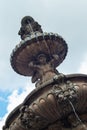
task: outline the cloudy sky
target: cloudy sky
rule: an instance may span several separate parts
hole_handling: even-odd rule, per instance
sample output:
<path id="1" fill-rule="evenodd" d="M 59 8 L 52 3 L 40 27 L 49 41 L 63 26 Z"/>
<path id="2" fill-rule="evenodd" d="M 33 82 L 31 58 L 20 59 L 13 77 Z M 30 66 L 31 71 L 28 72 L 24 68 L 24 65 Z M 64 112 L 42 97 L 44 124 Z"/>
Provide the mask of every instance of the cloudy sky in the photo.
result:
<path id="1" fill-rule="evenodd" d="M 27 15 L 31 16 L 42 25 L 44 32 L 50 32 L 57 33 L 63 37 L 66 41 L 68 45 L 68 52 L 67 56 L 65 60 L 58 68 L 59 72 L 66 74 L 77 73 L 83 73 L 87 74 L 87 67 L 86 69 L 87 63 L 87 0 L 6 0 L 0 0 L 0 129 L 3 125 L 4 121 L 6 118 L 8 114 L 16 106 L 23 101 L 26 96 L 34 89 L 34 85 L 31 84 L 30 77 L 26 77 L 18 75 L 11 67 L 10 64 L 10 55 L 15 46 L 20 42 L 20 36 L 19 38 L 18 33 L 20 26 L 20 22 L 23 17 Z"/>

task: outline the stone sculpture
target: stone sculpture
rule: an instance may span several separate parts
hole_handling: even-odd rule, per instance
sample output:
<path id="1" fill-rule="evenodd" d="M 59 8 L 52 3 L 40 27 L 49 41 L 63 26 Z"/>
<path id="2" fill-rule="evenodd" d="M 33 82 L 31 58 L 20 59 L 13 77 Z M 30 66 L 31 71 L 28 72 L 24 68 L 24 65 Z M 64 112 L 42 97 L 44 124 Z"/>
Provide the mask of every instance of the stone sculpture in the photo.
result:
<path id="1" fill-rule="evenodd" d="M 16 46 L 11 55 L 11 64 L 14 70 L 18 73 L 25 76 L 31 76 L 32 78 L 32 83 L 35 83 L 36 88 L 26 97 L 22 104 L 21 104 L 10 113 L 3 127 L 3 130 L 87 130 L 87 75 L 79 74 L 77 74 L 65 75 L 57 71 L 57 66 L 59 66 L 65 58 L 67 54 L 68 48 L 68 47 L 65 41 L 62 37 L 57 34 L 51 33 L 44 33 L 39 24 L 32 17 L 28 16 L 27 16 L 22 19 L 20 29 L 18 33 L 21 37 L 21 42 Z"/>

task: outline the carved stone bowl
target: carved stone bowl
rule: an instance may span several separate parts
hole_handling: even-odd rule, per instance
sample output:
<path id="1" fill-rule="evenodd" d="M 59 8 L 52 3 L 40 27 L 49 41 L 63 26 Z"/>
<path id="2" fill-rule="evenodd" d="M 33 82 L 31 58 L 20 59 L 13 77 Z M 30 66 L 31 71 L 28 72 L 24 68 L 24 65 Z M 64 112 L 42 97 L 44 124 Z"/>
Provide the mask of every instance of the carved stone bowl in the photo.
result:
<path id="1" fill-rule="evenodd" d="M 55 66 L 57 67 L 65 58 L 67 53 L 67 48 L 68 48 L 66 43 L 63 39 L 62 37 L 61 37 L 57 34 L 50 33 L 46 33 L 34 32 L 35 33 L 31 35 L 27 35 L 27 37 L 18 44 L 13 51 L 11 57 L 11 64 L 14 70 L 18 73 L 25 76 L 32 76 L 33 71 L 28 66 L 28 64 L 32 61 L 36 61 L 37 56 L 40 54 L 45 54 L 49 62 L 51 60 L 52 56 L 52 55 L 57 54 L 59 56 L 59 60 L 57 62 Z"/>
<path id="2" fill-rule="evenodd" d="M 7 119 L 4 128 L 3 126 L 3 130 L 41 130 L 41 129 L 45 130 L 49 128 L 50 126 L 55 124 L 55 122 L 58 126 L 58 122 L 62 122 L 62 126 L 64 129 L 68 127 L 70 128 L 71 127 L 70 123 L 68 119 L 69 115 L 74 114 L 74 110 L 76 112 L 82 121 L 83 122 L 87 122 L 87 75 L 77 74 L 73 74 L 75 75 L 68 75 L 60 77 L 57 76 L 47 82 L 46 82 L 39 88 L 37 88 L 29 94 L 23 102 L 22 104 L 21 104 L 11 112 Z M 62 130 L 58 127 L 57 125 L 57 129 Z M 73 123 L 74 119 L 72 119 L 72 121 Z"/>

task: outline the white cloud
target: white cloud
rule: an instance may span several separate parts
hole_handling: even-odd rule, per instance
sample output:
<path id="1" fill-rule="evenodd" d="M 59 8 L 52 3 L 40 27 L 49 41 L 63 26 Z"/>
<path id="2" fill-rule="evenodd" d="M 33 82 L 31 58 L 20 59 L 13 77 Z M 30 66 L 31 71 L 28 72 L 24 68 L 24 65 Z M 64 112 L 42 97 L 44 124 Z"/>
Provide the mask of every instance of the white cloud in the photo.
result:
<path id="1" fill-rule="evenodd" d="M 33 86 L 31 87 L 30 88 L 28 83 L 27 85 L 21 94 L 20 95 L 18 90 L 14 90 L 12 94 L 8 97 L 9 104 L 7 108 L 7 109 L 9 113 L 18 105 L 23 102 L 24 98 L 29 94 L 34 87 Z"/>
<path id="2" fill-rule="evenodd" d="M 17 106 L 21 103 L 22 103 L 25 98 L 34 88 L 33 84 L 30 88 L 30 86 L 28 82 L 26 86 L 23 90 L 22 93 L 19 94 L 19 90 L 17 90 L 17 89 L 12 92 L 12 94 L 8 97 L 8 101 L 7 112 L 2 119 L 1 117 L 0 119 L 0 129 L 2 129 L 2 127 L 5 123 L 5 121 L 9 113 Z"/>
<path id="3" fill-rule="evenodd" d="M 81 62 L 80 66 L 78 70 L 79 73 L 87 74 L 87 54 L 85 54 L 85 55 L 82 62 Z"/>

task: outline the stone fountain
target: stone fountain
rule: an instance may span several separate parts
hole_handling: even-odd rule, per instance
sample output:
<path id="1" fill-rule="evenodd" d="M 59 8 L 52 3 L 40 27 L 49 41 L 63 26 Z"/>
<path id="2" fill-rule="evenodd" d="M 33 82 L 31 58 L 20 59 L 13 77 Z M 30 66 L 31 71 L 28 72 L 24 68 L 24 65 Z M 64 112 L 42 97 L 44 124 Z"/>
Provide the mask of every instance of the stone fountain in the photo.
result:
<path id="1" fill-rule="evenodd" d="M 12 52 L 11 57 L 11 65 L 14 70 L 15 71 L 19 74 L 23 75 L 24 76 L 31 76 L 32 78 L 32 83 L 35 83 L 35 89 L 24 99 L 23 103 L 22 103 L 18 106 L 9 114 L 3 127 L 3 130 L 87 130 L 87 75 L 81 74 L 77 74 L 65 75 L 62 73 L 58 72 L 57 67 L 62 63 L 66 56 L 68 51 L 68 47 L 66 41 L 59 35 L 54 33 L 50 33 L 44 32 L 43 31 L 41 27 L 33 18 L 29 16 L 25 16 L 21 21 L 21 27 L 18 33 L 21 37 L 21 41 L 15 48 Z"/>

